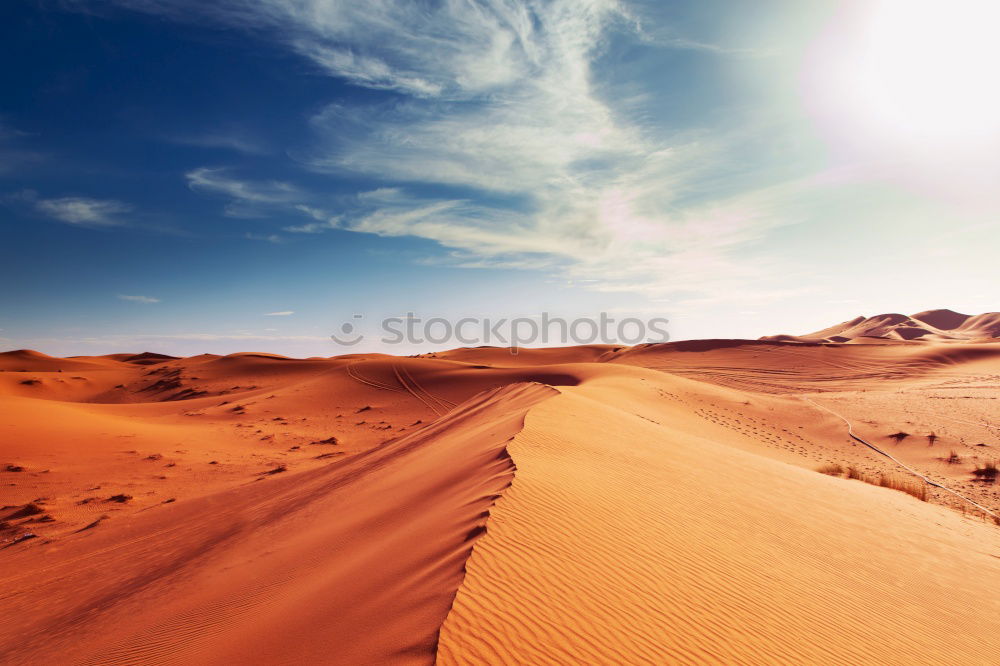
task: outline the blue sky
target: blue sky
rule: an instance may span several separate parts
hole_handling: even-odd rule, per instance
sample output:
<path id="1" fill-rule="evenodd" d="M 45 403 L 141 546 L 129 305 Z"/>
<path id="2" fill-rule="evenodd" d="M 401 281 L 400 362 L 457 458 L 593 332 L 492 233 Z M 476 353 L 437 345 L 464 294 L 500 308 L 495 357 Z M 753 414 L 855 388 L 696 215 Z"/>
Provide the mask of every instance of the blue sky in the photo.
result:
<path id="1" fill-rule="evenodd" d="M 0 348 L 33 347 L 52 354 L 86 354 L 148 349 L 181 354 L 258 350 L 297 355 L 331 355 L 344 351 L 326 337 L 357 312 L 370 322 L 411 311 L 427 317 L 621 314 L 669 317 L 673 338 L 742 337 L 817 329 L 858 314 L 948 307 L 973 312 L 996 310 L 1000 102 L 988 77 L 998 46 L 977 28 L 1000 16 L 987 0 L 959 0 L 947 14 L 929 0 L 632 2 L 609 0 L 371 0 L 218 0 L 15 0 L 0 7 L 0 241 L 3 247 Z"/>

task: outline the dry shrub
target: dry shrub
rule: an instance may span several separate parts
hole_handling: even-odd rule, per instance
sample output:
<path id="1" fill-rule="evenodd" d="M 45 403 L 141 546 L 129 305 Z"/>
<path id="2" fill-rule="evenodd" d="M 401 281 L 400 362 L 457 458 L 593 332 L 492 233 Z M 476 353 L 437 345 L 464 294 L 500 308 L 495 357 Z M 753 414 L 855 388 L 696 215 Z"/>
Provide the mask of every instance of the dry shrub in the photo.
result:
<path id="1" fill-rule="evenodd" d="M 921 482 L 916 482 L 889 475 L 882 474 L 879 479 L 880 486 L 904 492 L 922 501 L 927 501 L 927 486 Z"/>
<path id="2" fill-rule="evenodd" d="M 997 462 L 991 461 L 986 463 L 981 467 L 977 466 L 973 471 L 973 475 L 979 480 L 992 483 L 996 481 L 998 474 Z"/>
<path id="3" fill-rule="evenodd" d="M 922 481 L 913 481 L 908 479 L 886 474 L 880 474 L 877 478 L 865 474 L 861 471 L 851 465 L 846 471 L 847 478 L 862 481 L 862 482 L 904 492 L 922 501 L 927 501 L 928 495 L 927 487 Z"/>

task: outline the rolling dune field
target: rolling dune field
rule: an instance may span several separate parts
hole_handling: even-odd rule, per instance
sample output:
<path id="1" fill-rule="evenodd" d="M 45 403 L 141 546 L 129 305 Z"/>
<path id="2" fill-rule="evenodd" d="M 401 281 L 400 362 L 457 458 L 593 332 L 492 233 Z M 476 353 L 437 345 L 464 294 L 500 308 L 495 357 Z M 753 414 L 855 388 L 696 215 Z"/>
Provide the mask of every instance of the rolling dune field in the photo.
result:
<path id="1" fill-rule="evenodd" d="M 176 358 L 152 354 L 57 358 L 30 351 L 0 353 L 0 540 L 0 664 L 420 664 L 773 664 L 994 664 L 1000 662 L 1000 517 L 1000 496 L 989 470 L 999 457 L 1000 342 L 870 340 L 864 344 L 766 339 L 692 341 L 626 348 L 606 346 L 530 350 L 462 349 L 413 357 L 366 355 L 296 359 L 260 353 Z"/>

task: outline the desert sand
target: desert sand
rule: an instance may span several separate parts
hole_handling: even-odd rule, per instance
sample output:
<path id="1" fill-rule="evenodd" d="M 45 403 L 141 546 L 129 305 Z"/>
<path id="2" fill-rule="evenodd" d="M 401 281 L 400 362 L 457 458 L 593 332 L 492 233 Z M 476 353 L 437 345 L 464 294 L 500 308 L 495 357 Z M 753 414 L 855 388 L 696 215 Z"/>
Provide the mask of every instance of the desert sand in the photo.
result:
<path id="1" fill-rule="evenodd" d="M 523 350 L 476 348 L 405 357 L 362 355 L 301 359 L 258 353 L 176 358 L 152 353 L 59 358 L 28 350 L 0 353 L 0 664 L 39 664 L 995 664 L 1000 662 L 1000 495 L 988 469 L 1000 458 L 1000 314 L 970 316 L 944 311 L 860 318 L 805 336 Z"/>

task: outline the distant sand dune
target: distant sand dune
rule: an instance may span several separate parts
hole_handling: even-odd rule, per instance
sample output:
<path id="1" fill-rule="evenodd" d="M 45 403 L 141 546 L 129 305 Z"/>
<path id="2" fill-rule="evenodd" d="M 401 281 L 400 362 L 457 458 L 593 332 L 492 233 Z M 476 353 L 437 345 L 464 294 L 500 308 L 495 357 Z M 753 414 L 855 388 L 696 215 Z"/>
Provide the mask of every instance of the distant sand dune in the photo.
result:
<path id="1" fill-rule="evenodd" d="M 891 340 L 964 341 L 984 341 L 1000 339 L 1000 313 L 987 313 L 971 316 L 944 309 L 924 311 L 910 316 L 900 314 L 884 314 L 871 317 L 859 317 L 816 332 L 800 336 L 785 335 L 767 336 L 764 340 L 846 342 L 873 342 Z"/>

